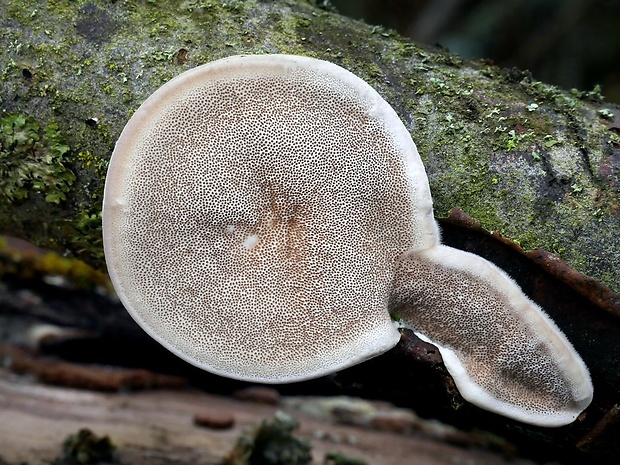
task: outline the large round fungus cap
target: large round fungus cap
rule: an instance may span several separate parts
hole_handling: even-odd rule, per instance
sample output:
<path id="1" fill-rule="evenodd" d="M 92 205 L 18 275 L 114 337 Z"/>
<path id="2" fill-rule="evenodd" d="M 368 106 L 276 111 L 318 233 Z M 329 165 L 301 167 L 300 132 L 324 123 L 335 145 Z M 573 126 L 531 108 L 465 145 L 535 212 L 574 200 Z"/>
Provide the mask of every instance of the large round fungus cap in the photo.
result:
<path id="1" fill-rule="evenodd" d="M 335 64 L 295 55 L 234 56 L 192 69 L 162 86 L 140 107 L 123 130 L 110 162 L 104 201 L 104 244 L 108 268 L 117 292 L 129 312 L 148 333 L 177 355 L 208 371 L 239 379 L 268 382 L 286 382 L 316 377 L 359 362 L 383 352 L 395 345 L 400 337 L 386 309 L 399 253 L 405 250 L 431 247 L 438 240 L 425 171 L 409 134 L 390 106 L 368 84 Z"/>

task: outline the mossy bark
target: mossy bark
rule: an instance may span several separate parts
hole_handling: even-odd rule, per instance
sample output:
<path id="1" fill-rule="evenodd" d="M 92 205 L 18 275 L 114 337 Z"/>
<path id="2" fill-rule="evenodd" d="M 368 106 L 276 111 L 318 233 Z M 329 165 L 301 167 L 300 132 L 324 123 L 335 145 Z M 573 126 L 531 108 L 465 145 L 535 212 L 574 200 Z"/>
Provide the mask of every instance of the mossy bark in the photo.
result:
<path id="1" fill-rule="evenodd" d="M 451 208 L 459 207 L 489 231 L 497 231 L 527 249 L 540 248 L 559 254 L 570 266 L 620 292 L 620 271 L 620 109 L 604 104 L 599 92 L 566 92 L 534 80 L 527 72 L 501 70 L 486 62 L 466 62 L 447 52 L 417 45 L 387 30 L 353 21 L 302 0 L 250 1 L 227 0 L 151 2 L 146 0 L 110 1 L 38 1 L 4 0 L 0 13 L 0 61 L 2 65 L 0 107 L 3 111 L 0 138 L 0 231 L 73 254 L 96 266 L 102 266 L 100 212 L 106 167 L 115 142 L 127 120 L 144 99 L 167 80 L 194 66 L 232 54 L 267 53 L 303 54 L 335 62 L 365 79 L 394 107 L 413 136 L 426 165 L 438 217 L 446 216 Z"/>

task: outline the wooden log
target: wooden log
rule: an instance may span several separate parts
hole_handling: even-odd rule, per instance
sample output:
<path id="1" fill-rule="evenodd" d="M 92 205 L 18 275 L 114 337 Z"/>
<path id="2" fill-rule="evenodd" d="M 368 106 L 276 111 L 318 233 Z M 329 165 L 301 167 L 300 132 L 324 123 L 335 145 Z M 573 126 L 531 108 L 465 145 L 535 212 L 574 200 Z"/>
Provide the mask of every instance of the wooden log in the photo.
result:
<path id="1" fill-rule="evenodd" d="M 0 10 L 0 60 L 3 64 L 0 136 L 0 230 L 76 256 L 102 268 L 100 213 L 103 184 L 110 154 L 121 129 L 141 102 L 164 82 L 190 68 L 224 56 L 247 53 L 283 53 L 304 54 L 341 64 L 371 84 L 396 110 L 416 141 L 428 172 L 437 216 L 444 217 L 456 206 L 480 222 L 484 229 L 498 232 L 529 250 L 539 248 L 560 255 L 570 266 L 616 292 L 620 291 L 620 140 L 618 136 L 619 108 L 604 103 L 600 92 L 567 92 L 537 81 L 525 71 L 502 70 L 485 61 L 467 62 L 445 51 L 415 44 L 388 30 L 356 22 L 302 0 L 178 2 L 73 2 L 61 0 L 34 6 L 27 2 L 10 2 Z"/>

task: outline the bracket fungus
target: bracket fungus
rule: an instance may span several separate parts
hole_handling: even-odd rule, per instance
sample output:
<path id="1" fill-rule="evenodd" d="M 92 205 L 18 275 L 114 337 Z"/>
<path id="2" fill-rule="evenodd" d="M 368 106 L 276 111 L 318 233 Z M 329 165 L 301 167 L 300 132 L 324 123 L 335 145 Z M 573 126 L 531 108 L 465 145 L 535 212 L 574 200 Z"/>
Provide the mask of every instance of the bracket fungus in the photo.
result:
<path id="1" fill-rule="evenodd" d="M 103 209 L 104 249 L 111 279 L 124 306 L 145 331 L 178 356 L 205 370 L 235 379 L 271 383 L 293 382 L 326 375 L 385 352 L 399 341 L 399 333 L 389 311 L 399 312 L 403 324 L 438 347 L 463 397 L 482 408 L 535 425 L 558 426 L 572 422 L 591 401 L 592 385 L 584 363 L 557 327 L 503 272 L 480 257 L 441 245 L 432 210 L 432 200 L 425 171 L 411 136 L 389 104 L 366 82 L 335 64 L 299 55 L 233 56 L 191 69 L 166 83 L 144 102 L 126 125 L 116 145 L 107 175 Z"/>

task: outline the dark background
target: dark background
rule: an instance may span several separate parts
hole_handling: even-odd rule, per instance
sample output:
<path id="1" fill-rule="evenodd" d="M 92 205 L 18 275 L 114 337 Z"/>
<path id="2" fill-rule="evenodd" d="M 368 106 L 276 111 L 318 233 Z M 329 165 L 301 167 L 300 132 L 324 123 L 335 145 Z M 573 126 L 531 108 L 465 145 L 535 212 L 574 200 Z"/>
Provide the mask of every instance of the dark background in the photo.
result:
<path id="1" fill-rule="evenodd" d="M 567 89 L 575 88 L 587 92 L 599 84 L 606 100 L 620 105 L 620 0 L 330 0 L 341 14 L 396 30 L 401 34 L 423 43 L 443 46 L 464 58 L 489 58 L 502 67 L 515 67 L 532 72 L 534 78 Z"/>

